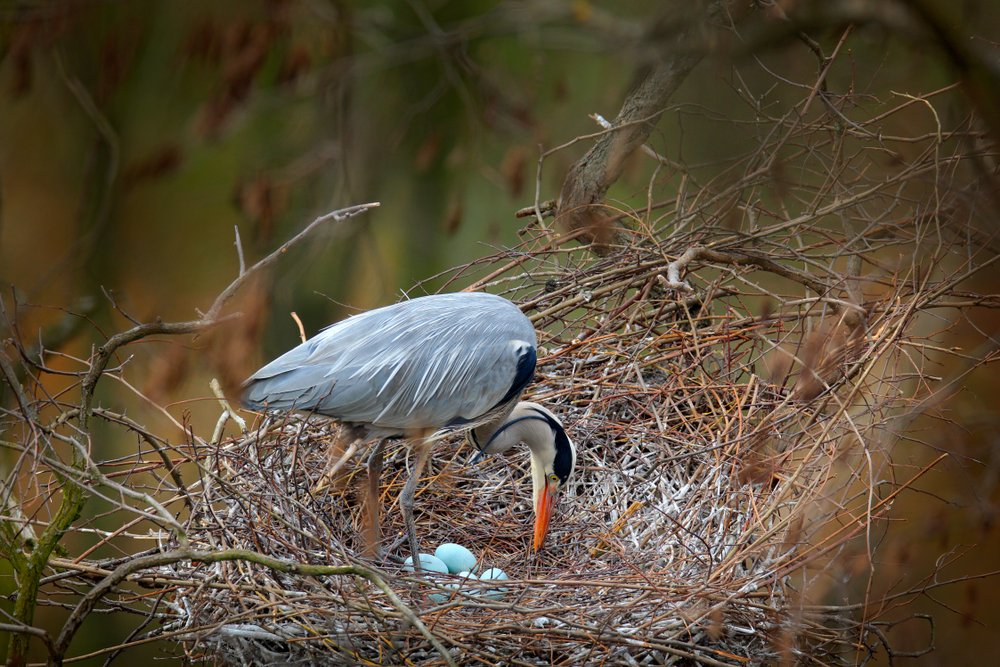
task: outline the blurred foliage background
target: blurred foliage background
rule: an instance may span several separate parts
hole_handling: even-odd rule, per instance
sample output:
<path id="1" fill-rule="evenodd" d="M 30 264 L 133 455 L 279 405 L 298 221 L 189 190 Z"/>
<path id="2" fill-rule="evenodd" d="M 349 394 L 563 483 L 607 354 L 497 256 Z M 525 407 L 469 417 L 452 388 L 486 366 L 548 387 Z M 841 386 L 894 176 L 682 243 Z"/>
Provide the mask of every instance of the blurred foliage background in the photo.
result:
<path id="1" fill-rule="evenodd" d="M 513 213 L 534 203 L 539 152 L 600 130 L 588 114 L 613 118 L 655 50 L 657 29 L 678 10 L 676 4 L 542 0 L 537 2 L 288 0 L 248 1 L 139 0 L 99 2 L 33 1 L 0 3 L 0 282 L 7 321 L 25 339 L 83 359 L 101 339 L 75 312 L 109 335 L 137 321 L 190 319 L 206 308 L 239 271 L 234 228 L 238 228 L 247 264 L 259 259 L 319 215 L 349 205 L 379 200 L 380 208 L 324 232 L 283 259 L 267 278 L 239 295 L 241 317 L 193 341 L 148 341 L 130 348 L 125 376 L 153 401 L 199 432 L 211 431 L 218 412 L 207 381 L 218 376 L 231 394 L 249 372 L 299 339 L 290 311 L 299 313 L 308 335 L 351 312 L 394 302 L 404 293 L 460 289 L 482 276 L 470 274 L 450 283 L 435 275 L 517 243 L 525 223 Z M 658 151 L 710 178 L 757 144 L 748 97 L 757 99 L 773 117 L 787 112 L 816 78 L 817 58 L 794 38 L 766 42 L 749 52 L 735 39 L 708 56 L 682 86 L 650 142 Z M 954 572 L 981 573 L 996 569 L 997 437 L 992 375 L 972 376 L 965 399 L 953 409 L 975 416 L 950 431 L 923 430 L 925 440 L 952 442 L 973 470 L 954 464 L 897 513 L 914 516 L 897 538 L 876 544 L 888 583 L 921 560 L 958 557 Z M 955 66 L 937 48 L 927 48 L 874 22 L 858 26 L 827 79 L 831 90 L 857 92 L 859 113 L 876 117 L 897 94 L 925 94 L 956 82 Z M 998 583 L 988 579 L 963 582 L 913 606 L 937 614 L 937 650 L 920 664 L 951 664 L 985 655 L 1000 620 L 990 604 Z M 945 3 L 916 4 L 944 13 L 952 29 L 994 54 L 1000 37 L 1000 8 L 989 2 Z M 90 620 L 74 647 L 78 655 L 123 640 L 133 620 L 110 615 Z M 537 186 L 540 201 L 556 198 L 565 172 L 590 144 L 582 141 L 548 158 Z M 610 193 L 611 199 L 638 196 L 649 186 L 651 167 L 636 161 Z M 973 347 L 999 328 L 990 314 L 956 327 L 954 344 Z M 843 571 L 853 595 L 864 596 L 869 572 L 863 543 Z M 969 111 L 964 93 L 952 89 L 934 102 L 937 111 L 957 119 Z M 828 52 L 838 43 L 844 25 L 816 25 L 809 35 Z M 920 104 L 889 121 L 935 128 L 936 117 Z M 156 412 L 136 401 L 125 407 L 135 419 L 167 428 Z M 102 447 L 129 447 L 135 439 L 103 426 Z M 56 627 L 64 611 L 49 607 L 35 622 Z M 50 375 L 46 389 L 58 395 L 73 379 Z M 90 501 L 94 525 L 101 526 L 101 503 Z M 0 577 L 0 597 L 8 598 L 14 583 Z M 116 400 L 105 385 L 98 398 L 111 405 Z"/>

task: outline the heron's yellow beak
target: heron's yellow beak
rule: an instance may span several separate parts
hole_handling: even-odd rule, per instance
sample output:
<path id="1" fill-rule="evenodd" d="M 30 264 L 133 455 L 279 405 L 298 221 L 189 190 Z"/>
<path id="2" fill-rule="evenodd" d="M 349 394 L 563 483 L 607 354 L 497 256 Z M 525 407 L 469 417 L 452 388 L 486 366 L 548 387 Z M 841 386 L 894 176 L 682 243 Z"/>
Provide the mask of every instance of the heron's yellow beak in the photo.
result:
<path id="1" fill-rule="evenodd" d="M 534 549 L 536 552 L 541 548 L 548 531 L 552 514 L 557 498 L 558 489 L 556 483 L 548 482 L 537 487 L 535 501 L 536 517 L 535 515 Z"/>

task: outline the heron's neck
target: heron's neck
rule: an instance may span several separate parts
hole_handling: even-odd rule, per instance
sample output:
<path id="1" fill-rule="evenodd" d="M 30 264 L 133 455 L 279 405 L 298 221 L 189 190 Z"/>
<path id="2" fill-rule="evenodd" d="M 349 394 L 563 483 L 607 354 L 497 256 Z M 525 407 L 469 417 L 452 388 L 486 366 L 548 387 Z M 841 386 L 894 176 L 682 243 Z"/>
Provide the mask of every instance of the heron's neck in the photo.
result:
<path id="1" fill-rule="evenodd" d="M 507 420 L 505 418 L 496 421 L 481 425 L 471 430 L 469 434 L 471 442 L 477 450 L 483 451 L 499 429 Z"/>
<path id="2" fill-rule="evenodd" d="M 531 451 L 534 459 L 552 438 L 550 425 L 530 410 L 535 405 L 527 402 L 521 402 L 503 419 L 477 427 L 472 433 L 474 444 L 488 454 L 496 454 L 505 452 L 519 443 L 525 444 Z"/>
<path id="3" fill-rule="evenodd" d="M 476 428 L 473 433 L 474 441 L 480 448 L 485 447 L 484 453 L 495 454 L 504 452 L 521 442 L 528 447 L 530 453 L 533 490 L 532 498 L 536 513 L 540 489 L 545 487 L 545 465 L 543 458 L 544 444 L 552 440 L 551 427 L 547 422 L 526 414 L 524 410 L 516 409 L 503 420 Z M 525 404 L 521 403 L 518 408 Z"/>

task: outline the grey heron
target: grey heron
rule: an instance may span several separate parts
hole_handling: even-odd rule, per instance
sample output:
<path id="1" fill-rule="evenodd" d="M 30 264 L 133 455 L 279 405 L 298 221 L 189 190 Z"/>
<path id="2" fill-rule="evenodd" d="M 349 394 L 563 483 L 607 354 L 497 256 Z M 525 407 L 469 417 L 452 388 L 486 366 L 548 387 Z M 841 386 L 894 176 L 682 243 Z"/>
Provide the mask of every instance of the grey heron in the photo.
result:
<path id="1" fill-rule="evenodd" d="M 259 369 L 244 384 L 242 403 L 251 410 L 296 410 L 312 412 L 340 420 L 353 440 L 379 438 L 368 460 L 369 494 L 373 500 L 372 533 L 378 545 L 378 483 L 386 439 L 406 437 L 416 446 L 418 456 L 400 498 L 414 564 L 419 567 L 419 548 L 413 515 L 413 502 L 418 480 L 434 442 L 452 431 L 466 430 L 468 440 L 478 451 L 476 460 L 484 454 L 500 453 L 522 442 L 528 447 L 531 457 L 535 515 L 534 550 L 540 549 L 547 533 L 555 501 L 575 467 L 576 451 L 560 421 L 546 408 L 519 399 L 533 377 L 536 361 L 536 335 L 530 320 L 508 299 L 485 293 L 456 293 L 420 297 L 352 316 L 333 325 Z"/>

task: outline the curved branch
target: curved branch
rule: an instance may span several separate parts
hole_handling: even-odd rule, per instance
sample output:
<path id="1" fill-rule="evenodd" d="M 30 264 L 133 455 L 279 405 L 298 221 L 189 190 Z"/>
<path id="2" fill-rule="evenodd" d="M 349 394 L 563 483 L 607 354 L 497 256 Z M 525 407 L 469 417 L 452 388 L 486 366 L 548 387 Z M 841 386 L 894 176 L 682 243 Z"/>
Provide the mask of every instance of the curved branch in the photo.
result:
<path id="1" fill-rule="evenodd" d="M 225 320 L 219 317 L 219 312 L 251 275 L 272 264 L 285 252 L 308 236 L 321 224 L 331 219 L 339 222 L 378 206 L 378 201 L 341 209 L 317 218 L 298 234 L 269 255 L 242 273 L 220 293 L 211 307 L 200 319 L 181 323 L 164 323 L 158 319 L 154 322 L 140 325 L 111 337 L 97 352 L 91 363 L 91 368 L 84 378 L 81 387 L 81 404 L 80 421 L 82 430 L 88 433 L 92 409 L 93 391 L 99 378 L 103 373 L 111 357 L 122 346 L 152 335 L 166 334 L 175 335 L 198 333 Z"/>
<path id="2" fill-rule="evenodd" d="M 189 548 L 182 548 L 168 552 L 143 556 L 122 564 L 85 595 L 67 620 L 55 643 L 55 653 L 60 659 L 54 662 L 58 666 L 75 633 L 100 599 L 130 575 L 141 570 L 189 560 L 207 564 L 235 560 L 252 562 L 277 571 L 302 576 L 337 576 L 350 575 L 363 577 L 381 590 L 406 621 L 418 629 L 451 667 L 457 666 L 450 654 L 422 622 L 417 614 L 408 608 L 382 577 L 376 571 L 355 565 L 331 566 L 302 564 L 278 559 L 244 549 L 232 549 L 220 551 L 206 551 Z"/>
<path id="3" fill-rule="evenodd" d="M 26 635 L 39 638 L 45 645 L 51 661 L 56 661 L 58 657 L 52 638 L 46 630 L 31 626 L 20 624 L 14 624 L 0 623 L 0 631 L 6 632 L 14 634 Z"/>

